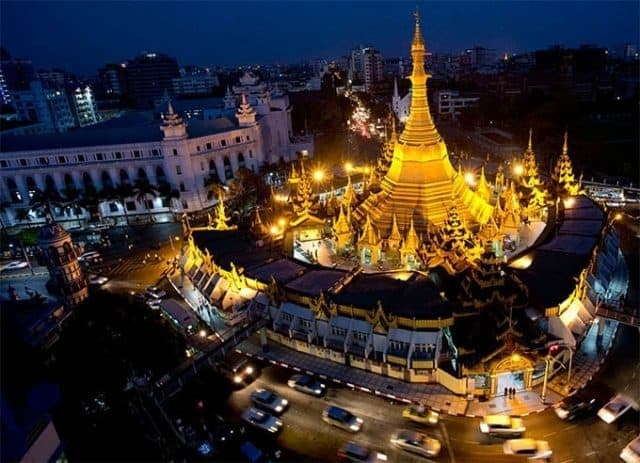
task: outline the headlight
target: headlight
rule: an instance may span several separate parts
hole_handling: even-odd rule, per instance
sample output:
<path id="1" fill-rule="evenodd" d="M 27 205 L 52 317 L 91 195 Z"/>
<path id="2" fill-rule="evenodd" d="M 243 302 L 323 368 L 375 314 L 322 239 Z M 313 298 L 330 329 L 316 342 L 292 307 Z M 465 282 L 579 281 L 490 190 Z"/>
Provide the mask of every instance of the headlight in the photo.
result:
<path id="1" fill-rule="evenodd" d="M 281 412 L 283 409 L 283 407 L 279 405 L 280 406 L 276 406 L 275 409 L 276 412 Z"/>
<path id="2" fill-rule="evenodd" d="M 288 405 L 288 400 L 284 399 L 283 398 L 282 405 L 284 406 Z"/>
<path id="3" fill-rule="evenodd" d="M 322 391 L 321 389 L 317 389 L 314 391 L 316 394 L 320 394 Z"/>
<path id="4" fill-rule="evenodd" d="M 246 368 L 247 375 L 248 374 L 252 374 L 254 372 L 254 368 L 250 366 Z"/>
<path id="5" fill-rule="evenodd" d="M 235 375 L 234 378 L 234 382 L 237 383 L 241 383 L 242 381 L 242 377 L 238 375 Z"/>
<path id="6" fill-rule="evenodd" d="M 351 425 L 350 428 L 351 430 L 355 431 L 359 430 L 360 426 L 360 423 L 358 422 L 356 423 Z"/>

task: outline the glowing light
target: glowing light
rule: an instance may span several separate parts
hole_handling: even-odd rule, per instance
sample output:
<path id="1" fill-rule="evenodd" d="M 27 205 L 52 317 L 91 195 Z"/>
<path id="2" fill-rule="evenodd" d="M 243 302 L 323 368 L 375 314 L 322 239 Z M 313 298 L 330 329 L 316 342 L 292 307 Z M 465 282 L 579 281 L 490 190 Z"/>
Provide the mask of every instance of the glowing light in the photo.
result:
<path id="1" fill-rule="evenodd" d="M 574 206 L 575 202 L 575 198 L 574 197 L 570 197 L 564 200 L 564 204 L 565 208 L 570 208 Z"/>
<path id="2" fill-rule="evenodd" d="M 278 221 L 278 225 L 282 228 L 284 228 L 287 222 L 286 219 L 282 218 L 279 218 Z"/>
<path id="3" fill-rule="evenodd" d="M 511 356 L 512 363 L 513 362 L 519 362 L 521 359 L 520 355 L 516 353 L 513 353 Z"/>
<path id="4" fill-rule="evenodd" d="M 518 176 L 522 175 L 524 172 L 524 168 L 523 166 L 519 164 L 515 164 L 513 168 L 513 173 Z"/>
<path id="5" fill-rule="evenodd" d="M 279 230 L 279 229 L 276 225 L 272 225 L 270 228 L 270 233 L 275 236 L 276 235 L 278 234 Z"/>
<path id="6" fill-rule="evenodd" d="M 620 213 L 616 213 L 613 218 L 616 221 L 618 221 L 622 219 L 622 214 Z"/>
<path id="7" fill-rule="evenodd" d="M 509 264 L 509 267 L 522 270 L 526 269 L 532 264 L 533 260 L 533 256 L 529 254 L 521 257 L 515 260 Z"/>
<path id="8" fill-rule="evenodd" d="M 324 171 L 320 170 L 315 170 L 313 173 L 313 177 L 315 181 L 320 182 L 324 179 L 325 175 Z"/>
<path id="9" fill-rule="evenodd" d="M 199 336 L 202 338 L 206 337 L 206 330 L 202 329 L 199 332 Z"/>
<path id="10" fill-rule="evenodd" d="M 473 186 L 476 184 L 475 177 L 476 176 L 472 173 L 474 172 L 466 172 L 464 175 L 465 180 L 468 185 Z"/>
<path id="11" fill-rule="evenodd" d="M 354 169 L 353 163 L 349 162 L 346 162 L 344 165 L 344 169 L 347 173 L 351 173 Z"/>

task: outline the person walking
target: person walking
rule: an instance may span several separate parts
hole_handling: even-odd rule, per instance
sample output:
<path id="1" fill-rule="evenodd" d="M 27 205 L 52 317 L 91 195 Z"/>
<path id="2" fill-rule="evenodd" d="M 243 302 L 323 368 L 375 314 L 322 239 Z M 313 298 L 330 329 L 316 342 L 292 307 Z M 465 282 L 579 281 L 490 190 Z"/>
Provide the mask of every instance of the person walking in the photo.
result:
<path id="1" fill-rule="evenodd" d="M 509 392 L 509 390 L 506 386 L 504 389 L 504 396 L 507 397 Z"/>

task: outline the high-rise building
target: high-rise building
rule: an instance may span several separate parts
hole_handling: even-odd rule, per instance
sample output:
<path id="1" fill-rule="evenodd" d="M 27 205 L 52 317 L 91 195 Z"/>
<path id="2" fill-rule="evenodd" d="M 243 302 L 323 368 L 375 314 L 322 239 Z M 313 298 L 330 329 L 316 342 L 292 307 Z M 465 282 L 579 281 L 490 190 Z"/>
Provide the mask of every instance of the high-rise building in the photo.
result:
<path id="1" fill-rule="evenodd" d="M 78 87 L 71 93 L 69 95 L 72 102 L 72 109 L 78 126 L 82 127 L 88 125 L 94 124 L 99 121 L 97 104 L 92 89 L 88 86 L 83 87 L 85 88 Z"/>
<path id="2" fill-rule="evenodd" d="M 76 125 L 70 104 L 65 89 L 55 89 L 47 88 L 38 80 L 33 80 L 30 85 L 29 90 L 19 91 L 13 93 L 14 106 L 18 115 L 21 120 L 36 121 L 43 123 L 48 131 L 63 132 Z"/>
<path id="3" fill-rule="evenodd" d="M 165 92 L 173 93 L 173 88 L 172 79 L 180 77 L 179 67 L 175 59 L 165 54 L 155 53 L 145 53 L 128 62 L 127 67 L 127 80 L 129 93 L 135 107 L 142 108 L 152 108 Z"/>
<path id="4" fill-rule="evenodd" d="M 371 92 L 379 84 L 383 81 L 383 73 L 384 65 L 381 53 L 377 50 L 371 47 L 360 47 L 352 50 L 350 68 L 350 79 L 354 82 L 364 84 L 366 91 Z"/>
<path id="5" fill-rule="evenodd" d="M 2 49 L 2 55 L 0 58 L 0 104 L 11 104 L 13 101 L 12 92 L 28 90 L 30 82 L 35 79 L 35 73 L 32 62 L 28 60 L 17 59 L 11 58 L 9 53 Z"/>
<path id="6" fill-rule="evenodd" d="M 218 79 L 215 74 L 203 73 L 185 75 L 172 79 L 172 84 L 173 94 L 177 96 L 184 95 L 203 95 L 210 94 L 213 90 L 213 88 L 219 85 Z"/>

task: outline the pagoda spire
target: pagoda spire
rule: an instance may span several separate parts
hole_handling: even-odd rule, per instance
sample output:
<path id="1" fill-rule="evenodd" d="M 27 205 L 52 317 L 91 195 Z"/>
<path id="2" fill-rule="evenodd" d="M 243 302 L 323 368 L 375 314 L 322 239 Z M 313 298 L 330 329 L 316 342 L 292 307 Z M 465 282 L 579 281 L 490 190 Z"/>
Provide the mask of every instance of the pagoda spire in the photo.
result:
<path id="1" fill-rule="evenodd" d="M 427 79 L 431 76 L 425 72 L 424 64 L 425 46 L 420 27 L 420 18 L 417 10 L 414 15 L 415 19 L 415 29 L 414 36 L 411 47 L 411 51 L 413 66 L 412 74 L 409 78 L 412 84 L 410 112 L 404 131 L 400 136 L 400 142 L 413 145 L 432 144 L 439 142 L 441 138 L 435 127 L 434 123 L 431 116 L 427 96 Z"/>
<path id="2" fill-rule="evenodd" d="M 527 150 L 528 152 L 532 152 L 532 128 L 530 128 L 529 131 L 528 145 Z"/>
<path id="3" fill-rule="evenodd" d="M 227 224 L 228 219 L 225 212 L 224 203 L 223 191 L 220 187 L 218 198 L 218 202 L 216 206 L 216 214 L 213 226 L 214 229 L 219 230 L 228 230 L 234 228 Z"/>
<path id="4" fill-rule="evenodd" d="M 485 201 L 489 204 L 492 194 L 491 189 L 486 179 L 484 170 L 484 166 L 482 166 L 480 176 L 476 190 L 476 193 Z"/>
<path id="5" fill-rule="evenodd" d="M 241 127 L 251 126 L 256 124 L 256 112 L 254 108 L 247 102 L 246 94 L 243 93 L 241 97 L 241 103 L 237 110 L 236 115 L 237 118 Z"/>
<path id="6" fill-rule="evenodd" d="M 577 195 L 580 190 L 580 182 L 576 181 L 571 160 L 568 154 L 568 132 L 565 130 L 562 152 L 561 156 L 558 159 L 551 175 L 552 180 L 558 185 L 558 194 L 571 195 Z"/>
<path id="7" fill-rule="evenodd" d="M 564 133 L 564 138 L 562 152 L 563 155 L 568 155 L 568 132 L 566 129 Z"/>

